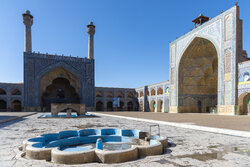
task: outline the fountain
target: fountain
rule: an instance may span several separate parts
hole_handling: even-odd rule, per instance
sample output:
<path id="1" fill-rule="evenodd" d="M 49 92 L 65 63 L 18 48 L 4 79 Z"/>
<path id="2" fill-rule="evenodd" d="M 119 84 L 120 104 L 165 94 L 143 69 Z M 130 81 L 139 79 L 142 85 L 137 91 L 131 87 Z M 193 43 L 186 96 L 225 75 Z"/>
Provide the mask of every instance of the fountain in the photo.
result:
<path id="1" fill-rule="evenodd" d="M 39 118 L 72 118 L 89 117 L 93 117 L 96 116 L 92 114 L 88 114 L 86 111 L 86 107 L 85 104 L 76 104 L 68 103 L 70 104 L 62 103 L 54 103 L 52 104 L 51 105 L 51 114 L 45 114 L 40 116 Z M 67 110 L 66 111 L 66 114 L 58 114 L 59 112 Z M 72 111 L 75 111 L 76 113 L 77 114 L 73 114 Z"/>
<path id="2" fill-rule="evenodd" d="M 139 130 L 135 130 L 107 129 L 83 129 L 81 130 L 62 131 L 58 133 L 53 133 L 43 134 L 40 136 L 23 141 L 23 150 L 25 153 L 27 159 L 32 159 L 45 160 L 60 164 L 79 164 L 95 162 L 108 163 L 119 163 L 139 159 L 137 158 L 154 155 L 159 155 L 163 153 L 168 144 L 168 141 L 166 137 L 151 135 L 147 132 L 143 132 Z"/>

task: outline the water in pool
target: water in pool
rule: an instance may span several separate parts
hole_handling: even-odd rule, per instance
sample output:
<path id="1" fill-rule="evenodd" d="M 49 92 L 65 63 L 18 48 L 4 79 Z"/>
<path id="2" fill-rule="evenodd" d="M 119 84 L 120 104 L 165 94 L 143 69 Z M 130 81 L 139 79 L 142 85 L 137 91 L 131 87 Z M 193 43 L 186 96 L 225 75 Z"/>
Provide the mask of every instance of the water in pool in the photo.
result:
<path id="1" fill-rule="evenodd" d="M 66 113 L 61 113 L 57 115 L 45 114 L 40 116 L 39 118 L 68 118 Z M 73 112 L 71 116 L 72 118 L 77 117 L 94 117 L 95 115 L 87 113 L 83 115 L 78 115 L 74 113 Z"/>
<path id="2" fill-rule="evenodd" d="M 132 147 L 132 145 L 135 145 L 135 143 L 131 143 L 117 142 L 104 142 L 103 145 L 103 150 L 111 151 L 122 150 L 128 149 Z M 87 151 L 93 149 L 97 146 L 96 145 L 95 143 L 90 143 L 92 144 L 88 144 L 76 146 L 66 147 L 61 150 L 68 152 Z"/>

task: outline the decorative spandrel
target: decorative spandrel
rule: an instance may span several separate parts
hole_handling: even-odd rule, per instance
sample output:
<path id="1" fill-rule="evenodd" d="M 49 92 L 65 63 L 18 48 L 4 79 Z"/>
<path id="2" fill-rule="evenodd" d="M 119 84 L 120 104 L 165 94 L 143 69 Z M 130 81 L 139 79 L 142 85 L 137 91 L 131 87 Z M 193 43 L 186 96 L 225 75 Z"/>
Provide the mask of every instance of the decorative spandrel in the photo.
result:
<path id="1" fill-rule="evenodd" d="M 225 38 L 225 41 L 231 40 L 233 35 L 233 14 L 231 13 L 225 16 L 225 24 L 224 22 L 225 28 L 224 26 L 225 32 L 225 36 L 224 34 Z"/>

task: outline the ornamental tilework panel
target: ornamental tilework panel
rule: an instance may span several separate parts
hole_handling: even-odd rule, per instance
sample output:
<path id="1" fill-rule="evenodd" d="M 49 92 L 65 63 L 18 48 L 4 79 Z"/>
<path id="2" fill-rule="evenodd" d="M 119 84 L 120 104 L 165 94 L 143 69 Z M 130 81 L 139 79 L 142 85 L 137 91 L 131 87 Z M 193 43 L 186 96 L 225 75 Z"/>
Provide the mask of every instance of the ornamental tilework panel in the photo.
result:
<path id="1" fill-rule="evenodd" d="M 224 89 L 225 91 L 224 102 L 225 100 L 225 105 L 227 105 L 231 104 L 232 96 L 232 82 L 230 82 L 232 79 L 232 65 L 233 61 L 232 52 L 232 46 L 233 28 L 233 15 L 234 14 L 230 13 L 225 16 L 224 17 L 224 71 L 225 77 L 224 81 L 225 85 Z"/>
<path id="2" fill-rule="evenodd" d="M 88 78 L 91 71 L 91 64 L 87 64 L 86 67 L 86 75 Z"/>
<path id="3" fill-rule="evenodd" d="M 225 60 L 224 65 L 224 69 L 225 75 L 227 73 L 231 73 L 232 69 L 231 71 L 232 67 L 232 52 L 231 48 L 229 48 L 225 50 L 224 53 L 225 53 L 224 55 L 225 59 L 224 57 Z"/>
<path id="4" fill-rule="evenodd" d="M 175 45 L 172 45 L 171 48 L 171 54 L 170 52 L 171 56 L 171 66 L 174 66 L 175 60 Z"/>
<path id="5" fill-rule="evenodd" d="M 176 61 L 177 59 L 178 63 L 181 58 L 181 53 L 183 53 L 185 48 L 188 47 L 187 45 L 194 37 L 199 36 L 209 37 L 209 38 L 213 39 L 217 46 L 218 44 L 218 47 L 221 43 L 221 19 L 219 19 L 210 24 L 201 28 L 202 29 L 197 28 L 197 31 L 193 32 L 193 33 L 186 36 L 182 39 L 180 39 L 177 43 L 176 48 L 177 46 L 176 55 Z"/>
<path id="6" fill-rule="evenodd" d="M 228 40 L 230 41 L 224 41 L 224 49 L 227 49 L 232 47 L 232 40 Z"/>
<path id="7" fill-rule="evenodd" d="M 34 65 L 33 60 L 28 60 L 28 70 L 30 74 L 34 74 Z"/>
<path id="8" fill-rule="evenodd" d="M 176 84 L 174 83 L 175 81 L 174 80 L 175 76 L 174 78 L 175 72 L 173 67 L 171 70 L 171 85 L 172 85 Z"/>
<path id="9" fill-rule="evenodd" d="M 51 65 L 53 65 L 59 62 L 59 61 L 55 59 L 51 59 L 37 58 L 36 61 L 36 74 L 40 73 L 42 70 Z M 65 63 L 72 67 L 77 71 L 84 71 L 85 69 L 84 64 L 83 66 L 83 62 L 66 61 L 65 61 L 63 62 Z"/>
<path id="10" fill-rule="evenodd" d="M 232 39 L 233 31 L 233 14 L 231 13 L 225 16 L 225 22 L 224 26 L 225 24 L 224 30 L 225 28 L 225 33 L 224 38 L 225 36 L 225 41 L 231 40 Z"/>
<path id="11" fill-rule="evenodd" d="M 229 82 L 225 82 L 225 105 L 230 105 L 231 103 L 231 98 L 232 96 L 231 95 L 232 85 L 230 81 Z"/>
<path id="12" fill-rule="evenodd" d="M 32 77 L 34 74 L 34 60 L 28 60 L 28 69 L 29 73 L 28 76 L 29 74 L 28 79 L 28 83 L 34 83 L 34 77 Z M 28 92 L 34 94 L 34 85 L 30 84 L 28 84 Z M 33 100 L 32 96 L 28 96 L 29 100 L 29 101 L 33 101 Z"/>
<path id="13" fill-rule="evenodd" d="M 36 66 L 36 72 L 37 74 L 43 70 L 45 68 L 50 65 L 58 63 L 57 62 L 57 60 L 49 59 L 41 59 L 37 58 L 36 60 L 35 58 Z"/>
<path id="14" fill-rule="evenodd" d="M 172 106 L 176 106 L 177 102 L 176 104 L 175 96 L 172 95 L 170 99 L 172 100 L 170 101 Z"/>
<path id="15" fill-rule="evenodd" d="M 67 62 L 67 64 L 68 64 L 74 68 L 78 71 L 80 72 L 83 71 L 81 72 L 85 71 L 85 65 L 82 64 L 84 63 L 72 62 Z"/>

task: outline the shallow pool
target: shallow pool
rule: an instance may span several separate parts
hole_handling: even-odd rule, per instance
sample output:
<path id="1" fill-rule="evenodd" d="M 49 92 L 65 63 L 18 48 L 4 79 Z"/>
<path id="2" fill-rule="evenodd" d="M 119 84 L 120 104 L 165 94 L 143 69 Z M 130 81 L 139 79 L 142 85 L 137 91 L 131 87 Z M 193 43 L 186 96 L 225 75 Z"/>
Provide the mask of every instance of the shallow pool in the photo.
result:
<path id="1" fill-rule="evenodd" d="M 39 118 L 68 118 L 67 113 L 62 113 L 57 115 L 45 114 L 40 116 Z M 72 117 L 75 118 L 80 117 L 78 118 L 83 117 L 93 117 L 96 115 L 85 113 L 87 114 L 82 115 L 78 115 L 74 113 L 73 112 L 70 118 Z"/>
<path id="2" fill-rule="evenodd" d="M 131 143 L 115 142 L 104 142 L 103 145 L 103 150 L 105 151 L 109 151 L 124 150 L 128 149 L 132 147 L 132 145 L 137 145 L 137 143 Z M 87 144 L 75 146 L 67 147 L 65 147 L 61 150 L 64 151 L 69 152 L 86 151 L 93 149 L 96 147 L 96 144 L 94 143 L 90 144 Z"/>
<path id="3" fill-rule="evenodd" d="M 143 157 L 151 155 L 159 155 L 163 153 L 163 149 L 168 145 L 167 137 L 157 136 L 151 136 L 145 140 L 145 136 L 150 134 L 148 132 L 144 132 L 139 130 L 127 129 L 114 129 L 91 129 L 71 130 L 61 131 L 57 133 L 49 133 L 43 134 L 34 138 L 28 139 L 23 142 L 23 148 L 26 152 L 26 157 L 29 159 L 40 159 L 50 160 L 55 163 L 66 164 L 78 164 L 94 162 L 113 163 L 117 163 L 135 160 L 139 157 Z M 99 147 L 101 149 L 96 149 L 96 142 Z M 103 147 L 100 144 L 102 141 Z"/>

